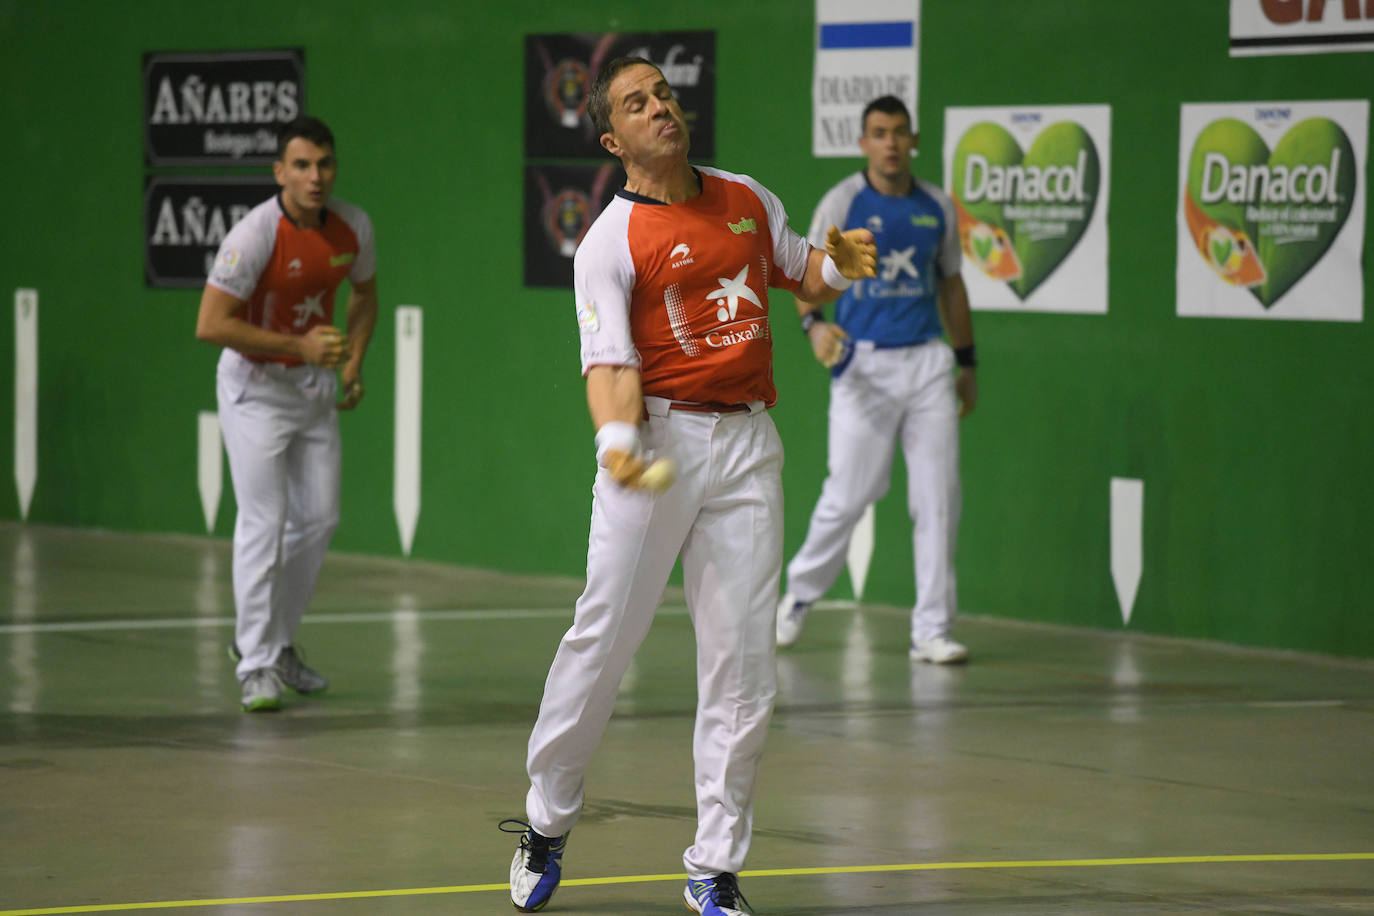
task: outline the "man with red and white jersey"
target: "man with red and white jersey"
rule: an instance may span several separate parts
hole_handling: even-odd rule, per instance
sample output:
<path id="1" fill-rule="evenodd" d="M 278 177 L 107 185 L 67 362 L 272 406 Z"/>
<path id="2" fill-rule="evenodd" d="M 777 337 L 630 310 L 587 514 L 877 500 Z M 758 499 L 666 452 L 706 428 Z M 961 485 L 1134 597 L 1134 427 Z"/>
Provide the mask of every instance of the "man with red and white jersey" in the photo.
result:
<path id="1" fill-rule="evenodd" d="M 558 886 L 567 835 L 582 809 L 584 772 L 606 728 L 620 681 L 649 628 L 674 564 L 681 556 L 687 601 L 697 641 L 698 707 L 693 745 L 698 814 L 695 842 L 685 853 L 687 906 L 708 916 L 741 914 L 737 882 L 751 840 L 753 787 L 775 694 L 773 612 L 782 556 L 781 442 L 766 410 L 775 403 L 767 288 L 781 286 L 807 301 L 832 301 L 854 278 L 874 275 L 875 253 L 867 230 L 830 234 L 826 255 L 790 229 L 779 199 L 749 177 L 688 165 L 688 133 L 681 110 L 660 70 L 642 58 L 619 58 L 601 70 L 589 95 L 589 110 L 605 148 L 623 162 L 627 183 L 594 223 L 575 255 L 574 284 L 589 407 L 596 430 L 597 459 L 585 589 L 553 661 L 528 749 L 527 822 L 513 822 L 522 839 L 511 866 L 511 900 L 522 913 L 540 910 Z M 641 476 L 650 462 L 666 458 L 676 463 L 677 481 L 664 491 L 651 490 Z"/>
<path id="2" fill-rule="evenodd" d="M 233 578 L 237 626 L 233 645 L 244 711 L 279 709 L 283 685 L 305 694 L 325 689 L 327 680 L 302 662 L 293 639 L 313 592 L 324 555 L 338 522 L 341 451 L 337 411 L 354 409 L 363 396 L 361 366 L 377 317 L 376 260 L 371 221 L 361 209 L 330 196 L 337 172 L 332 131 L 320 120 L 305 116 L 287 125 L 279 137 L 274 176 L 282 191 L 253 209 L 226 236 L 202 294 L 196 337 L 224 348 L 216 370 L 219 413 L 238 509 L 233 544 Z M 344 335 L 335 327 L 333 314 L 336 289 L 346 277 L 351 284 Z M 335 402 L 342 381 L 343 399 Z"/>

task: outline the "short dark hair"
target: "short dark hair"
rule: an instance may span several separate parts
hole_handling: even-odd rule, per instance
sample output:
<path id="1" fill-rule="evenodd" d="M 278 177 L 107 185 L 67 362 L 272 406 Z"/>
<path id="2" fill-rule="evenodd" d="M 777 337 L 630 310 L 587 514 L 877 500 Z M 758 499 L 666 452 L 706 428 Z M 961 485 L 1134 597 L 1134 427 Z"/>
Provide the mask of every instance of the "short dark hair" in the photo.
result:
<path id="1" fill-rule="evenodd" d="M 891 115 L 901 115 L 905 117 L 910 128 L 912 123 L 909 111 L 901 99 L 893 95 L 884 95 L 873 100 L 864 108 L 861 119 L 861 132 L 866 131 L 867 119 L 870 113 L 874 111 Z"/>
<path id="2" fill-rule="evenodd" d="M 291 139 L 302 138 L 320 147 L 326 147 L 333 151 L 335 147 L 333 132 L 322 120 L 309 116 L 300 116 L 283 127 L 278 136 L 277 147 L 277 159 L 281 160 Z"/>
<path id="3" fill-rule="evenodd" d="M 622 56 L 612 60 L 599 71 L 588 94 L 587 111 L 599 136 L 611 131 L 610 115 L 611 111 L 611 102 L 608 93 L 611 82 L 623 71 L 632 66 L 642 64 L 652 67 L 662 73 L 660 69 L 650 60 L 636 56 Z"/>

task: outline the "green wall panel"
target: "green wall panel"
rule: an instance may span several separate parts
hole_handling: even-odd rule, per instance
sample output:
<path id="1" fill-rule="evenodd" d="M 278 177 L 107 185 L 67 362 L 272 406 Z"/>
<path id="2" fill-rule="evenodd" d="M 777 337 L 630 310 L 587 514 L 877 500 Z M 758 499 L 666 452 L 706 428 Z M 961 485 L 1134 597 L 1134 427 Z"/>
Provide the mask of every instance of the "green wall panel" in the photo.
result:
<path id="1" fill-rule="evenodd" d="M 153 0 L 132 8 L 79 0 L 49 5 L 0 0 L 0 119 L 8 126 L 6 219 L 0 221 L 0 354 L 0 518 L 15 520 L 11 290 L 22 285 L 40 290 L 40 444 L 32 521 L 130 530 L 203 531 L 195 473 L 195 414 L 214 409 L 214 350 L 193 338 L 198 292 L 147 290 L 142 277 L 140 55 L 149 50 L 305 47 L 309 109 L 330 121 L 339 139 L 339 195 L 367 208 L 377 226 L 383 311 L 366 367 L 368 400 L 345 420 L 342 551 L 399 553 L 391 502 L 394 306 L 424 306 L 423 502 L 413 552 L 418 557 L 517 571 L 578 574 L 584 565 L 592 450 L 569 294 L 522 287 L 523 35 L 538 32 L 715 28 L 718 34 L 717 166 L 754 175 L 778 193 L 802 228 L 820 194 L 859 162 L 810 158 L 811 2 L 791 0 L 657 7 L 635 2 L 506 2 L 494 11 L 438 2 L 241 2 L 231 14 L 199 4 Z M 964 516 L 959 557 L 961 606 L 969 612 L 1104 628 L 1122 626 L 1109 571 L 1108 482 L 1113 475 L 1145 480 L 1144 569 L 1132 630 L 1355 655 L 1374 656 L 1374 573 L 1365 558 L 1373 514 L 1370 325 L 1177 318 L 1174 312 L 1175 217 L 1180 102 L 1369 98 L 1372 56 L 1355 54 L 1229 59 L 1227 3 L 967 0 L 926 0 L 922 10 L 919 176 L 939 183 L 945 106 L 1111 104 L 1110 311 L 1103 317 L 976 312 L 981 406 L 963 425 Z M 792 322 L 790 296 L 776 294 L 777 421 L 787 447 L 787 551 L 798 548 L 824 473 L 826 381 Z M 878 543 L 866 596 L 902 605 L 913 598 L 904 470 L 897 463 L 891 494 L 878 508 Z M 230 534 L 234 509 L 227 474 L 216 536 Z"/>

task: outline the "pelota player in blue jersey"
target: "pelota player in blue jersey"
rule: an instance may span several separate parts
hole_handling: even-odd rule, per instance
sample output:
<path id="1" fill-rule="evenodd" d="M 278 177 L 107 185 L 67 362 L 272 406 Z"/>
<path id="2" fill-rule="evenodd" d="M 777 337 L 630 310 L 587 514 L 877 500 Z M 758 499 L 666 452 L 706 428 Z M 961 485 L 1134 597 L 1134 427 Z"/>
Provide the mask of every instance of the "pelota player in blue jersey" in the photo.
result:
<path id="1" fill-rule="evenodd" d="M 908 470 L 908 508 L 913 521 L 916 599 L 911 618 L 911 659 L 942 664 L 967 661 L 968 651 L 948 635 L 957 610 L 954 557 L 961 498 L 958 471 L 958 420 L 975 408 L 977 397 L 972 321 L 966 288 L 959 273 L 961 257 L 954 205 L 941 189 L 910 174 L 910 155 L 917 142 L 905 104 L 893 95 L 874 99 L 864 110 L 860 143 L 868 168 L 841 181 L 822 198 L 810 226 L 813 246 L 832 223 L 843 229 L 866 228 L 873 232 L 879 255 L 878 276 L 856 282 L 838 301 L 833 323 L 816 307 L 802 321 L 818 360 L 831 367 L 827 476 L 803 546 L 786 568 L 786 589 L 777 611 L 777 644 L 791 647 L 799 638 L 808 608 L 830 589 L 844 564 L 851 533 L 867 506 L 888 491 L 895 443 L 900 441 Z"/>

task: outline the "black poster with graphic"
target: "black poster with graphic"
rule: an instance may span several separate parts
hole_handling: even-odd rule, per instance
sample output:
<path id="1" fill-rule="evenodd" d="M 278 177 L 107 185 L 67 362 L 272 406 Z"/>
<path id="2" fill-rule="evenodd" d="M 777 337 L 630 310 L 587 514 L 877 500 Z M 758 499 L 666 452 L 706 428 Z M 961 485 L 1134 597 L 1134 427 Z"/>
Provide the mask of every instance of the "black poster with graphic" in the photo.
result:
<path id="1" fill-rule="evenodd" d="M 573 255 L 592 223 L 623 184 L 623 172 L 618 162 L 609 161 L 600 165 L 527 165 L 525 169 L 525 201 L 524 205 L 525 251 L 524 281 L 526 286 L 571 288 Z"/>
<path id="2" fill-rule="evenodd" d="M 527 158 L 607 159 L 586 109 L 587 94 L 602 65 L 620 56 L 642 56 L 658 66 L 675 92 L 684 113 L 691 137 L 691 159 L 700 163 L 714 158 L 715 33 L 711 31 L 526 35 L 526 71 L 525 140 Z"/>

